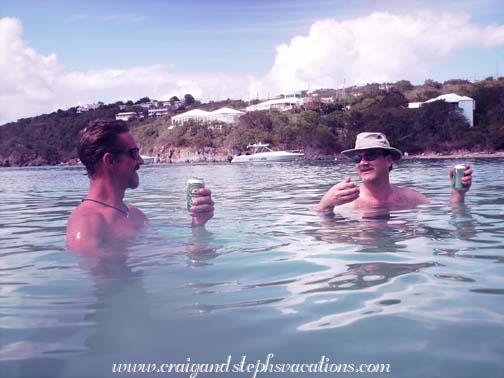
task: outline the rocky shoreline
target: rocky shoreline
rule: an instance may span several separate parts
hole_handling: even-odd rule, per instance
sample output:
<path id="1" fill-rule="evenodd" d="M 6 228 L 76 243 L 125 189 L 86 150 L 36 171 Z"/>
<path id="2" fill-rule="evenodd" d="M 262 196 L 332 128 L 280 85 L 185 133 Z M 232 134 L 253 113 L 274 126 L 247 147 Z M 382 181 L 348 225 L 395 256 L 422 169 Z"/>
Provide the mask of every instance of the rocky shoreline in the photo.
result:
<path id="1" fill-rule="evenodd" d="M 206 148 L 199 150 L 192 148 L 173 148 L 167 152 L 161 151 L 155 155 L 155 163 L 192 163 L 215 162 L 227 162 L 234 155 L 230 152 L 226 152 L 221 149 L 211 148 Z M 481 151 L 477 152 L 464 150 L 459 150 L 447 153 L 426 152 L 419 154 L 405 154 L 404 159 L 437 159 L 460 158 L 499 158 L 504 157 L 504 151 Z M 324 154 L 317 150 L 313 149 L 306 149 L 304 160 L 322 160 L 327 161 L 338 160 L 343 157 L 340 153 L 330 154 Z"/>
<path id="2" fill-rule="evenodd" d="M 163 150 L 153 154 L 154 159 L 154 163 L 162 164 L 207 163 L 228 162 L 232 156 L 231 152 L 224 151 L 221 149 L 208 147 L 200 150 L 193 148 L 172 148 L 167 151 Z M 482 151 L 478 152 L 461 150 L 447 153 L 426 152 L 419 154 L 405 154 L 404 159 L 450 159 L 473 158 L 504 158 L 504 151 Z M 55 163 L 44 161 L 45 159 L 35 158 L 30 161 L 24 161 L 21 165 L 14 164 L 4 165 L 5 167 L 34 166 L 69 166 L 80 165 L 80 161 L 76 158 L 63 162 Z M 323 154 L 316 150 L 306 150 L 304 160 L 321 161 L 327 161 L 338 160 L 343 157 L 338 153 L 334 154 Z"/>
<path id="3" fill-rule="evenodd" d="M 504 151 L 483 151 L 479 152 L 465 151 L 455 151 L 448 153 L 437 153 L 429 152 L 431 153 L 414 154 L 410 154 L 407 156 L 405 156 L 405 159 L 437 159 L 460 158 L 500 158 L 504 157 Z"/>

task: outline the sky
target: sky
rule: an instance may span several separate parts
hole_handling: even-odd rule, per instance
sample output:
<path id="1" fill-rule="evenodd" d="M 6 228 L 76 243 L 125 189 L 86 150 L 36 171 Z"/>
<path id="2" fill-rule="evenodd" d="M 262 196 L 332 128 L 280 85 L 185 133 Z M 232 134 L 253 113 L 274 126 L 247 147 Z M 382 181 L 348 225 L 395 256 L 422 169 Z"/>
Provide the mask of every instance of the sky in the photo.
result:
<path id="1" fill-rule="evenodd" d="M 189 93 L 202 102 L 226 99 L 265 99 L 296 91 L 408 80 L 419 85 L 429 78 L 441 82 L 451 79 L 481 80 L 489 76 L 504 75 L 504 0 L 424 0 L 359 0 L 260 0 L 164 0 L 120 1 L 0 0 L 0 124 L 89 103 L 137 100 L 146 96 L 160 100 Z"/>

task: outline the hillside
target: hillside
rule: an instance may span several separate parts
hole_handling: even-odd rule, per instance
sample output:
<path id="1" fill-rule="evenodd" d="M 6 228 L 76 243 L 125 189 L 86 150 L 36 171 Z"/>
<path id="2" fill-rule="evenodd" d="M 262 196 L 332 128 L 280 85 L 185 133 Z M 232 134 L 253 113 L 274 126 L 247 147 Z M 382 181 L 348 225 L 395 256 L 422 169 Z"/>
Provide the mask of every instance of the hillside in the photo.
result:
<path id="1" fill-rule="evenodd" d="M 202 103 L 192 100 L 163 117 L 131 121 L 130 126 L 139 143 L 142 153 L 158 156 L 163 160 L 168 160 L 170 151 L 174 161 L 193 160 L 194 155 L 223 161 L 227 154 L 243 151 L 248 143 L 258 141 L 270 143 L 275 147 L 293 149 L 305 149 L 309 158 L 323 158 L 333 156 L 341 150 L 352 147 L 356 133 L 363 131 L 380 130 L 388 135 L 392 143 L 411 153 L 417 153 L 434 151 L 448 153 L 454 150 L 492 151 L 504 149 L 504 77 L 497 80 L 491 78 L 474 83 L 462 80 L 450 80 L 441 84 L 428 79 L 423 85 L 415 86 L 404 80 L 395 83 L 371 84 L 360 87 L 351 87 L 344 90 L 326 89 L 314 91 L 320 98 L 293 112 L 251 112 L 241 117 L 238 125 L 200 124 L 193 121 L 169 130 L 170 116 L 195 108 L 213 110 L 223 106 L 244 108 L 247 104 L 240 100 L 229 100 L 217 102 Z M 17 166 L 50 165 L 76 162 L 76 135 L 90 120 L 98 118 L 113 118 L 117 112 L 133 110 L 146 114 L 146 110 L 130 101 L 126 104 L 120 103 L 100 106 L 96 109 L 81 113 L 75 108 L 19 120 L 0 127 L 0 166 Z M 464 118 L 447 103 L 435 102 L 417 109 L 407 109 L 407 102 L 422 101 L 451 92 L 475 98 L 476 110 L 474 116 L 475 126 L 471 129 Z"/>

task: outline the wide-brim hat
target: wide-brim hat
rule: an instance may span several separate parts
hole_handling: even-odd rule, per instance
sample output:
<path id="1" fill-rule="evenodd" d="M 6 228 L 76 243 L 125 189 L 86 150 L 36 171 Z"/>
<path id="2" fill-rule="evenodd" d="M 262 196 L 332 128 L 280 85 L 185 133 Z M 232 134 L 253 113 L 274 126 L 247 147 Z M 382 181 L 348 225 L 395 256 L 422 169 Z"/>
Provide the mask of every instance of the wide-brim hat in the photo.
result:
<path id="1" fill-rule="evenodd" d="M 381 149 L 388 150 L 393 157 L 394 160 L 400 160 L 403 156 L 401 151 L 391 146 L 387 138 L 383 133 L 375 132 L 364 132 L 358 134 L 356 138 L 355 148 L 347 150 L 341 152 L 344 156 L 351 159 L 356 152 L 369 149 L 373 149 L 377 148 Z"/>

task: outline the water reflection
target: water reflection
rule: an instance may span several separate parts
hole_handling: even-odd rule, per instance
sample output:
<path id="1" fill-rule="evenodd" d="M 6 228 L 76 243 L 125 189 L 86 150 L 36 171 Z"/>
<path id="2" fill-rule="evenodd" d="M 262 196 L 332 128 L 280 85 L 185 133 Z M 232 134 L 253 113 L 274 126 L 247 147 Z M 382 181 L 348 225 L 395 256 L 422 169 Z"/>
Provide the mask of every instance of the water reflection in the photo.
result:
<path id="1" fill-rule="evenodd" d="M 147 345 L 149 336 L 149 330 L 147 326 L 149 322 L 149 296 L 145 290 L 142 282 L 143 272 L 139 270 L 134 270 L 127 264 L 129 252 L 125 250 L 120 250 L 108 256 L 95 258 L 84 256 L 78 266 L 85 271 L 92 284 L 93 290 L 94 302 L 87 306 L 88 310 L 85 320 L 92 325 L 89 329 L 85 344 L 89 351 L 98 353 L 125 352 L 136 346 Z"/>
<path id="2" fill-rule="evenodd" d="M 419 209 L 393 211 L 386 209 L 374 209 L 363 212 L 355 211 L 350 211 L 343 213 L 326 215 L 322 216 L 320 220 L 321 228 L 320 233 L 312 235 L 317 239 L 327 242 L 334 243 L 348 243 L 357 244 L 365 247 L 369 247 L 376 252 L 399 251 L 402 247 L 398 242 L 426 235 L 427 232 L 417 218 Z M 370 248 L 363 248 L 362 251 L 369 252 Z"/>
<path id="3" fill-rule="evenodd" d="M 152 304 L 156 301 L 151 298 L 152 294 L 145 289 L 145 279 L 144 270 L 166 266 L 178 266 L 185 263 L 189 266 L 198 266 L 206 263 L 217 256 L 216 249 L 210 245 L 213 238 L 212 234 L 204 229 L 192 229 L 192 237 L 187 244 L 166 246 L 166 239 L 164 246 L 154 244 L 145 252 L 145 242 L 122 250 L 108 251 L 107 255 L 96 257 L 83 256 L 78 266 L 85 271 L 93 284 L 93 294 L 96 300 L 88 306 L 89 313 L 84 319 L 89 323 L 93 324 L 85 343 L 86 347 L 94 353 L 133 353 L 143 349 L 148 350 L 154 340 L 159 340 L 159 331 L 153 324 Z M 159 237 L 158 230 L 151 230 L 148 237 L 151 242 Z M 179 308 L 175 307 L 174 312 L 185 307 L 180 303 Z M 170 332 L 170 328 L 165 328 L 164 332 Z"/>
<path id="4" fill-rule="evenodd" d="M 351 243 L 373 248 L 362 248 L 362 252 L 369 252 L 373 250 L 377 252 L 400 251 L 402 247 L 400 242 L 420 237 L 438 240 L 469 240 L 477 235 L 477 224 L 469 207 L 464 204 L 454 204 L 448 208 L 444 206 L 422 206 L 417 208 L 404 210 L 394 210 L 383 208 L 369 209 L 364 211 L 350 210 L 333 214 L 320 215 L 321 231 L 317 232 L 307 229 L 307 233 L 319 240 L 334 243 Z M 442 213 L 445 217 L 447 211 L 449 215 L 448 224 L 453 228 L 444 227 L 434 227 L 429 225 L 429 221 L 425 222 L 421 219 L 434 220 L 437 213 Z"/>
<path id="5" fill-rule="evenodd" d="M 0 360 L 15 360 L 5 376 L 35 376 L 42 371 L 48 376 L 104 375 L 113 355 L 123 361 L 171 362 L 177 357 L 197 356 L 206 361 L 231 353 L 282 351 L 286 360 L 327 354 L 329 348 L 335 355 L 385 361 L 396 358 L 396 366 L 414 367 L 418 357 L 430 362 L 437 355 L 452 356 L 452 362 L 480 367 L 490 365 L 488 377 L 503 369 L 499 352 L 504 344 L 497 336 L 504 328 L 503 299 L 504 227 L 502 221 L 501 177 L 484 188 L 476 181 L 466 204 L 456 208 L 441 200 L 447 190 L 441 162 L 406 162 L 394 172 L 400 185 L 414 187 L 440 203 L 411 210 L 394 210 L 384 213 L 351 214 L 320 217 L 311 210 L 330 183 L 349 173 L 345 165 L 322 163 L 236 167 L 230 165 L 153 167 L 145 170 L 141 187 L 127 194 L 129 202 L 139 204 L 152 221 L 154 230 L 112 258 L 70 256 L 64 249 L 65 220 L 82 195 L 87 182 L 80 171 L 60 169 L 33 176 L 37 171 L 9 171 L 0 182 L 0 191 L 7 196 L 0 208 L 0 295 L 2 300 Z M 183 193 L 188 176 L 208 176 L 208 185 L 215 189 L 216 217 L 208 227 L 211 233 L 194 234 L 190 227 L 167 223 L 167 219 L 183 224 L 187 221 Z M 399 371 L 398 376 L 440 375 L 435 367 L 425 371 Z M 501 161 L 477 168 L 491 176 L 503 165 Z M 25 177 L 21 185 L 9 186 L 10 175 Z M 424 345 L 421 350 L 407 351 L 408 345 Z M 421 169 L 424 179 L 415 174 Z M 452 372 L 444 367 L 444 376 Z"/>
<path id="6" fill-rule="evenodd" d="M 398 276 L 410 273 L 417 272 L 422 268 L 427 268 L 437 265 L 433 262 L 423 263 L 414 263 L 410 264 L 404 263 L 392 263 L 376 262 L 372 263 L 350 264 L 345 272 L 337 274 L 333 276 L 317 280 L 304 282 L 304 285 L 308 287 L 312 286 L 313 288 L 304 291 L 302 294 L 316 293 L 345 290 L 358 290 L 382 284 Z"/>
<path id="7" fill-rule="evenodd" d="M 464 284 L 475 283 L 476 279 L 469 275 L 456 272 L 441 262 L 432 259 L 448 252 L 437 245 L 459 246 L 467 251 L 467 245 L 460 242 L 468 241 L 478 236 L 478 223 L 472 215 L 470 207 L 463 204 L 449 205 L 440 205 L 422 206 L 414 209 L 400 210 L 378 208 L 365 211 L 349 211 L 320 216 L 318 229 L 312 220 L 304 228 L 302 233 L 311 237 L 317 242 L 330 243 L 325 247 L 315 242 L 318 251 L 307 252 L 300 249 L 292 248 L 299 257 L 322 268 L 316 272 L 304 275 L 286 284 L 292 295 L 282 302 L 276 305 L 284 314 L 292 313 L 309 301 L 322 304 L 340 301 L 339 293 L 376 291 L 382 293 L 389 291 L 396 279 L 410 275 L 417 275 L 427 269 L 436 268 L 433 272 L 422 277 Z M 406 300 L 407 291 L 402 288 L 400 296 L 374 301 L 366 301 L 364 307 L 359 308 L 354 305 L 345 307 L 335 306 L 331 309 L 326 306 L 323 317 L 300 326 L 303 330 L 337 327 L 351 323 L 377 312 L 368 308 L 380 307 L 379 313 L 383 311 L 383 306 L 397 305 Z M 351 246 L 352 253 L 362 253 L 363 257 L 349 255 L 349 248 L 344 246 Z M 501 262 L 502 257 L 497 255 L 491 257 Z M 460 255 L 460 251 L 453 251 L 453 256 Z M 367 260 L 363 262 L 355 261 L 361 259 Z M 412 276 L 408 282 L 417 278 Z M 489 257 L 480 254 L 480 258 Z"/>

